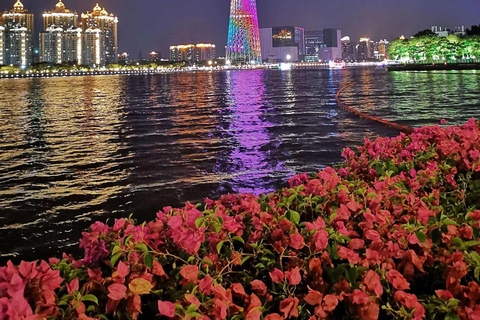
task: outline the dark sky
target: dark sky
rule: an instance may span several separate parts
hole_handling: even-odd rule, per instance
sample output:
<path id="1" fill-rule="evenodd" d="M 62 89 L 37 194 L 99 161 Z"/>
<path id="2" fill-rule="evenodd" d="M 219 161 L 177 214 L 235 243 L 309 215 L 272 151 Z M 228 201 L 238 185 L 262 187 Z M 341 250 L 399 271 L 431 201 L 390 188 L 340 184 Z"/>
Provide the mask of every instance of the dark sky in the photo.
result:
<path id="1" fill-rule="evenodd" d="M 434 25 L 452 28 L 463 25 L 468 26 L 480 23 L 480 0 L 314 0 L 257 0 L 260 27 L 291 25 L 312 29 L 323 28 L 337 28 L 342 30 L 342 35 L 349 35 L 356 40 L 361 36 L 369 36 L 376 41 L 382 38 L 392 39 L 402 34 L 409 35 Z M 168 56 L 168 46 L 176 44 L 207 42 L 215 43 L 219 49 L 226 45 L 229 9 L 229 0 L 98 0 L 103 7 L 119 16 L 119 51 L 129 51 L 132 58 L 137 58 L 140 48 L 145 54 L 152 50 L 160 50 L 164 57 Z M 36 16 L 36 32 L 41 31 L 41 13 L 54 7 L 58 0 L 22 0 L 26 8 L 34 12 Z M 66 7 L 80 12 L 92 10 L 96 0 L 64 0 Z M 11 8 L 15 0 L 0 0 L 0 8 Z M 219 54 L 224 50 L 218 50 Z"/>

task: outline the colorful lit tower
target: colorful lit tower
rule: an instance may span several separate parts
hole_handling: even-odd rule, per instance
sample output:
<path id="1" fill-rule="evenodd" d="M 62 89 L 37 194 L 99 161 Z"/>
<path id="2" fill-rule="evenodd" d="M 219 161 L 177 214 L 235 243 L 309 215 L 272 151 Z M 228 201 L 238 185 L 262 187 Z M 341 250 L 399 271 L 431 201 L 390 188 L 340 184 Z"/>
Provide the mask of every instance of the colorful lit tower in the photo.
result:
<path id="1" fill-rule="evenodd" d="M 228 39 L 226 57 L 227 63 L 236 64 L 244 64 L 261 63 L 261 54 L 258 19 L 256 4 L 256 0 L 231 0 L 231 4 Z"/>

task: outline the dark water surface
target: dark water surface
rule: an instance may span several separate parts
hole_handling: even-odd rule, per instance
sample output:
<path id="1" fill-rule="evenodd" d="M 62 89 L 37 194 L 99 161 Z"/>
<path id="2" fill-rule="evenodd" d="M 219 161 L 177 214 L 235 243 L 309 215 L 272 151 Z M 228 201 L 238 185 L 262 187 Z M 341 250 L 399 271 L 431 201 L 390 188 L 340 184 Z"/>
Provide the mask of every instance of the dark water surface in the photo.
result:
<path id="1" fill-rule="evenodd" d="M 348 69 L 343 70 L 244 71 L 188 73 L 146 76 L 109 76 L 0 80 L 0 261 L 42 258 L 64 251 L 74 252 L 82 230 L 96 220 L 104 221 L 130 215 L 142 220 L 154 218 L 157 211 L 167 205 L 179 206 L 187 200 L 197 202 L 208 196 L 215 198 L 220 194 L 244 192 L 263 193 L 280 187 L 295 173 L 306 172 L 313 173 L 324 166 L 341 161 L 340 153 L 344 147 L 360 145 L 365 137 L 384 135 L 395 136 L 398 132 L 375 123 L 360 119 L 339 109 L 333 97 L 340 87 L 354 81 L 357 85 L 344 93 L 343 100 L 371 114 L 413 126 L 438 123 L 443 117 L 453 125 L 480 116 L 480 73 L 469 72 L 388 73 L 380 69 Z"/>

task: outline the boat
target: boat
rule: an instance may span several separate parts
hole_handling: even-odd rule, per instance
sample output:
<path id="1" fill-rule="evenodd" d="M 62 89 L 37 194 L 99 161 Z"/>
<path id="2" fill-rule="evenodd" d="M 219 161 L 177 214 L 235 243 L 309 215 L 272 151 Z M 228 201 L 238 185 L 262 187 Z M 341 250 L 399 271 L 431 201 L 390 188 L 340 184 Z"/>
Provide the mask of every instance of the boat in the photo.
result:
<path id="1" fill-rule="evenodd" d="M 345 61 L 341 60 L 332 60 L 330 61 L 329 62 L 329 68 L 334 69 L 341 69 L 346 68 L 346 64 Z"/>

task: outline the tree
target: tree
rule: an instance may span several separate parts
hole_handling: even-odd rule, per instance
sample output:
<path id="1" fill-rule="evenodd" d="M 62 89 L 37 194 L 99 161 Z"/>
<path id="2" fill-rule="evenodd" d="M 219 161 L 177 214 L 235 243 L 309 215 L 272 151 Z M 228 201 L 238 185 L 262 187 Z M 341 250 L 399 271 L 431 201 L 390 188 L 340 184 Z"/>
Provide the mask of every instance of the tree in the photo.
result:
<path id="1" fill-rule="evenodd" d="M 429 29 L 425 29 L 425 30 L 417 32 L 417 33 L 412 36 L 415 38 L 423 36 L 435 36 L 436 34 L 432 31 Z"/>

